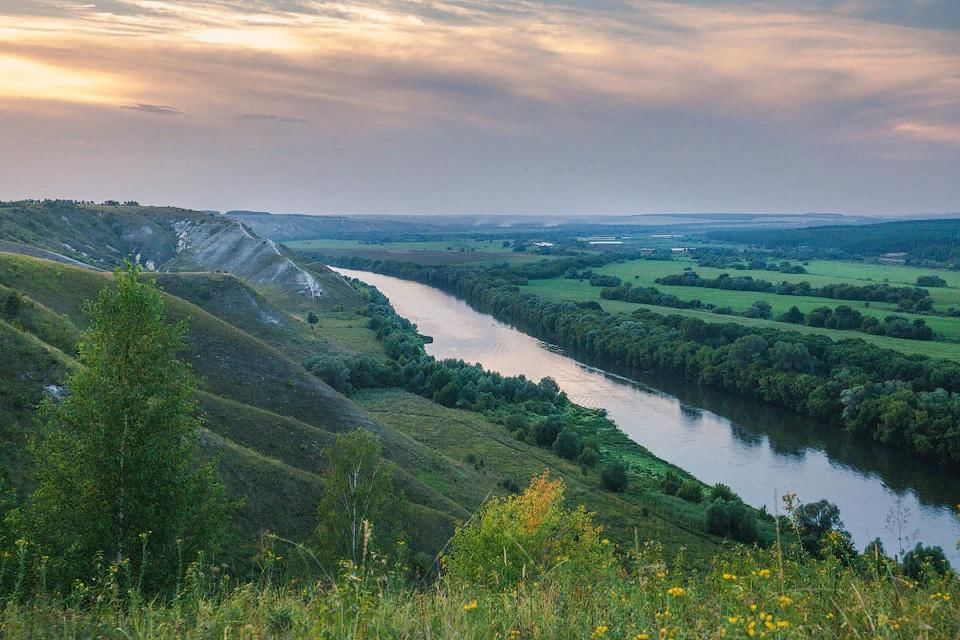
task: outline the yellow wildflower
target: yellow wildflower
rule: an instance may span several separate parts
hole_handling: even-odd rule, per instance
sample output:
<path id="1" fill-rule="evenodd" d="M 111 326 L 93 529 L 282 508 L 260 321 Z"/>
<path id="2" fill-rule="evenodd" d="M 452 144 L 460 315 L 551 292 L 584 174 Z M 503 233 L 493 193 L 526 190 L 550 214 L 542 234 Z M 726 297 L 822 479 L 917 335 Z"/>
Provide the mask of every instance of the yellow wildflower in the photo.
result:
<path id="1" fill-rule="evenodd" d="M 595 638 L 600 638 L 604 637 L 607 633 L 609 629 L 606 625 L 601 624 L 596 627 L 593 632 L 592 637 Z"/>
<path id="2" fill-rule="evenodd" d="M 735 574 L 725 573 L 722 576 L 723 580 L 730 581 L 735 581 L 737 580 L 737 576 Z"/>
<path id="3" fill-rule="evenodd" d="M 649 640 L 650 637 L 648 633 L 638 633 L 634 638 L 634 640 Z"/>
<path id="4" fill-rule="evenodd" d="M 737 624 L 739 620 L 740 619 L 736 616 L 732 616 L 728 617 L 728 622 L 731 624 Z"/>
<path id="5" fill-rule="evenodd" d="M 789 626 L 789 622 L 785 620 L 778 620 L 776 624 L 778 628 L 783 629 L 788 628 Z"/>
<path id="6" fill-rule="evenodd" d="M 771 573 L 770 569 L 761 569 L 757 574 L 761 577 L 766 578 L 770 577 Z"/>
<path id="7" fill-rule="evenodd" d="M 789 606 L 793 601 L 791 597 L 782 594 L 779 598 L 779 602 L 780 606 L 784 608 Z"/>
<path id="8" fill-rule="evenodd" d="M 675 586 L 667 590 L 668 594 L 674 597 L 682 597 L 687 593 L 683 587 Z"/>
<path id="9" fill-rule="evenodd" d="M 601 540 L 601 544 L 604 545 L 609 545 L 610 543 L 609 539 L 604 538 L 604 539 Z"/>
<path id="10" fill-rule="evenodd" d="M 472 611 L 478 608 L 478 603 L 476 599 L 474 599 L 469 602 L 463 605 L 463 611 Z"/>

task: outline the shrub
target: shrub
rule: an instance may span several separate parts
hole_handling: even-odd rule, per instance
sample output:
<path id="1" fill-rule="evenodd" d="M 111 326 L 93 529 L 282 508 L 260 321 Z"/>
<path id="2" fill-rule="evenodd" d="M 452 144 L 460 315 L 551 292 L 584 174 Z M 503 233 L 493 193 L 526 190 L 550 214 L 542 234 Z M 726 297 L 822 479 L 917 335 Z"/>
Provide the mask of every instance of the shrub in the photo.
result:
<path id="1" fill-rule="evenodd" d="M 692 479 L 685 480 L 676 493 L 676 496 L 686 501 L 694 503 L 698 503 L 702 501 L 703 495 L 700 483 Z"/>
<path id="2" fill-rule="evenodd" d="M 563 507 L 564 484 L 561 480 L 551 480 L 547 471 L 532 480 L 522 495 L 495 499 L 487 503 L 473 521 L 457 530 L 451 541 L 449 553 L 442 558 L 442 565 L 450 581 L 467 585 L 471 588 L 508 589 L 523 581 L 534 582 L 547 575 L 568 579 L 591 585 L 599 576 L 612 570 L 614 563 L 611 546 L 601 539 L 602 528 L 596 525 L 583 507 L 571 511 Z"/>
<path id="3" fill-rule="evenodd" d="M 734 491 L 727 485 L 722 483 L 718 483 L 709 489 L 709 500 L 712 502 L 716 500 L 734 501 L 740 499 Z"/>
<path id="4" fill-rule="evenodd" d="M 601 478 L 605 487 L 609 490 L 615 492 L 622 492 L 627 488 L 629 480 L 627 473 L 627 465 L 623 460 L 618 458 L 610 461 L 605 464 L 601 472 Z"/>
<path id="5" fill-rule="evenodd" d="M 941 547 L 937 546 L 926 546 L 918 542 L 914 548 L 903 555 L 902 568 L 904 575 L 914 580 L 923 581 L 936 578 L 945 575 L 949 570 L 950 566 Z"/>
<path id="6" fill-rule="evenodd" d="M 553 444 L 553 449 L 556 454 L 569 460 L 574 460 L 581 453 L 582 447 L 579 435 L 574 431 L 570 429 L 564 429 L 557 436 Z"/>
<path id="7" fill-rule="evenodd" d="M 706 509 L 707 531 L 712 534 L 727 537 L 744 542 L 751 542 L 757 540 L 757 529 L 755 516 L 748 506 L 739 501 L 714 500 Z"/>
<path id="8" fill-rule="evenodd" d="M 310 311 L 307 316 L 307 322 L 312 325 L 314 325 L 318 323 L 319 322 L 319 318 L 315 312 L 311 311 Z"/>
<path id="9" fill-rule="evenodd" d="M 560 432 L 562 424 L 558 416 L 550 416 L 538 423 L 532 428 L 531 433 L 535 444 L 546 447 L 552 446 Z"/>
<path id="10" fill-rule="evenodd" d="M 671 495 L 676 495 L 681 485 L 681 480 L 672 470 L 668 470 L 661 481 L 661 487 L 664 494 Z"/>

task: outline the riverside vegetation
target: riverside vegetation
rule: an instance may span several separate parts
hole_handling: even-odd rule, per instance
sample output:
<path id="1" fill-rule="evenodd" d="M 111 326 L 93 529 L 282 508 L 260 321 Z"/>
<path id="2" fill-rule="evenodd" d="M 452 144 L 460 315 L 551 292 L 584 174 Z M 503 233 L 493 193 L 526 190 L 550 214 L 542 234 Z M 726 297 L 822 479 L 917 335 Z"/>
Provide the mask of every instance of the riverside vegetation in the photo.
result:
<path id="1" fill-rule="evenodd" d="M 490 500 L 460 525 L 439 556 L 438 572 L 412 571 L 402 520 L 397 518 L 392 464 L 382 459 L 379 442 L 364 430 L 342 433 L 332 445 L 314 541 L 291 546 L 276 536 L 264 536 L 250 578 L 233 577 L 231 566 L 216 560 L 231 507 L 214 472 L 196 456 L 192 377 L 175 354 L 183 348 L 184 326 L 168 323 L 160 294 L 131 267 L 89 307 L 91 323 L 82 336 L 78 367 L 68 381 L 69 395 L 45 408 L 47 430 L 35 449 L 41 479 L 31 499 L 6 514 L 0 575 L 3 603 L 0 626 L 6 637 L 390 637 L 545 638 L 824 637 L 912 637 L 950 637 L 960 631 L 958 579 L 936 550 L 920 546 L 894 561 L 876 543 L 860 554 L 853 549 L 829 503 L 796 504 L 789 495 L 769 548 L 743 547 L 717 554 L 707 567 L 690 567 L 680 553 L 667 558 L 656 543 L 613 544 L 583 506 L 572 510 L 563 504 L 564 483 L 545 473 L 535 476 L 521 494 Z M 419 357 L 414 333 L 371 292 L 370 320 L 401 357 Z M 719 485 L 710 493 L 715 505 L 737 500 Z"/>
<path id="2" fill-rule="evenodd" d="M 640 370 L 657 369 L 705 384 L 781 405 L 798 412 L 833 422 L 855 433 L 950 464 L 960 463 L 960 363 L 904 354 L 853 340 L 833 341 L 824 336 L 797 333 L 768 328 L 761 329 L 730 323 L 707 323 L 695 318 L 658 314 L 642 308 L 630 314 L 608 314 L 597 303 L 552 302 L 518 289 L 529 280 L 561 275 L 571 268 L 584 268 L 583 259 L 574 258 L 524 265 L 430 267 L 408 263 L 372 262 L 363 259 L 341 260 L 343 266 L 362 268 L 426 283 L 458 295 L 483 311 L 521 327 L 542 338 L 594 360 Z"/>

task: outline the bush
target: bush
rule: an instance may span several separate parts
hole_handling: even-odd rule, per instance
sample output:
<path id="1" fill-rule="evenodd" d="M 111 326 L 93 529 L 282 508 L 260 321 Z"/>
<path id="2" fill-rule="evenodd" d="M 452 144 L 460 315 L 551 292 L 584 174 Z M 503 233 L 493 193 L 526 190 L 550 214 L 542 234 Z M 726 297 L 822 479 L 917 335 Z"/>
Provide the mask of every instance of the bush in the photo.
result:
<path id="1" fill-rule="evenodd" d="M 714 500 L 706 509 L 707 531 L 712 534 L 726 537 L 745 542 L 754 542 L 758 536 L 755 516 L 751 509 L 739 501 Z"/>
<path id="2" fill-rule="evenodd" d="M 609 490 L 615 492 L 623 492 L 627 488 L 629 480 L 627 473 L 627 465 L 623 460 L 618 458 L 610 461 L 605 464 L 601 472 L 601 478 L 605 487 Z"/>
<path id="3" fill-rule="evenodd" d="M 601 455 L 593 444 L 584 445 L 577 462 L 586 467 L 593 467 L 601 461 Z"/>
<path id="4" fill-rule="evenodd" d="M 668 470 L 661 481 L 661 487 L 664 494 L 671 495 L 676 495 L 681 485 L 681 479 L 672 471 Z"/>
<path id="5" fill-rule="evenodd" d="M 941 547 L 937 546 L 926 546 L 918 542 L 914 548 L 904 554 L 902 562 L 902 569 L 905 576 L 918 581 L 923 581 L 936 578 L 945 575 L 949 570 L 950 566 Z"/>
<path id="6" fill-rule="evenodd" d="M 591 585 L 600 575 L 613 569 L 614 563 L 611 546 L 601 539 L 602 528 L 596 525 L 583 506 L 572 511 L 563 507 L 564 484 L 559 480 L 553 481 L 546 472 L 532 480 L 522 495 L 495 499 L 486 504 L 471 523 L 458 529 L 451 540 L 450 551 L 441 561 L 450 581 L 468 586 L 471 590 L 484 587 L 494 590 L 510 589 L 522 581 L 536 581 L 547 575 L 558 576 Z"/>
<path id="7" fill-rule="evenodd" d="M 739 496 L 727 485 L 722 483 L 718 483 L 709 489 L 709 498 L 710 502 L 718 500 L 733 501 L 740 500 Z"/>
<path id="8" fill-rule="evenodd" d="M 703 495 L 700 483 L 692 479 L 685 480 L 676 492 L 676 496 L 686 501 L 694 503 L 698 503 L 702 501 Z"/>
<path id="9" fill-rule="evenodd" d="M 532 427 L 531 434 L 535 445 L 546 447 L 552 446 L 560 432 L 562 424 L 558 416 L 550 416 Z"/>
<path id="10" fill-rule="evenodd" d="M 556 454 L 569 460 L 574 460 L 580 455 L 582 448 L 581 442 L 578 434 L 574 431 L 570 429 L 563 429 L 556 438 L 553 444 L 553 449 Z"/>
<path id="11" fill-rule="evenodd" d="M 916 280 L 917 286 L 924 287 L 946 287 L 947 285 L 946 281 L 941 277 L 936 275 L 930 275 L 926 276 L 919 276 Z"/>
<path id="12" fill-rule="evenodd" d="M 319 318 L 315 312 L 311 311 L 310 311 L 307 316 L 307 322 L 312 325 L 314 325 L 318 323 L 319 322 Z"/>
<path id="13" fill-rule="evenodd" d="M 772 317 L 772 308 L 768 301 L 762 300 L 757 300 L 745 311 L 745 316 L 749 318 L 753 318 L 768 319 Z"/>

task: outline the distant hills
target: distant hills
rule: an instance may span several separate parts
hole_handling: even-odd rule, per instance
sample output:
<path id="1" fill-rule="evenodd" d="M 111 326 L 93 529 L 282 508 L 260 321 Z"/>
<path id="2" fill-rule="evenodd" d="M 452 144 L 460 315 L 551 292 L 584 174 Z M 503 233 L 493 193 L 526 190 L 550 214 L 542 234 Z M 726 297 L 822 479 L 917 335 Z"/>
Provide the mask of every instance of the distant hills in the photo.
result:
<path id="1" fill-rule="evenodd" d="M 418 215 L 364 215 L 342 216 L 287 214 L 247 211 L 229 211 L 224 215 L 242 222 L 262 236 L 283 242 L 292 240 L 321 238 L 364 239 L 391 237 L 409 237 L 434 234 L 502 231 L 511 235 L 524 234 L 543 235 L 545 231 L 586 234 L 667 230 L 696 232 L 708 229 L 750 228 L 794 228 L 803 226 L 876 223 L 877 219 L 864 216 L 846 216 L 838 214 L 758 214 L 724 213 L 697 214 L 675 213 L 618 216 L 604 215 L 591 216 L 469 215 L 436 216 Z"/>

